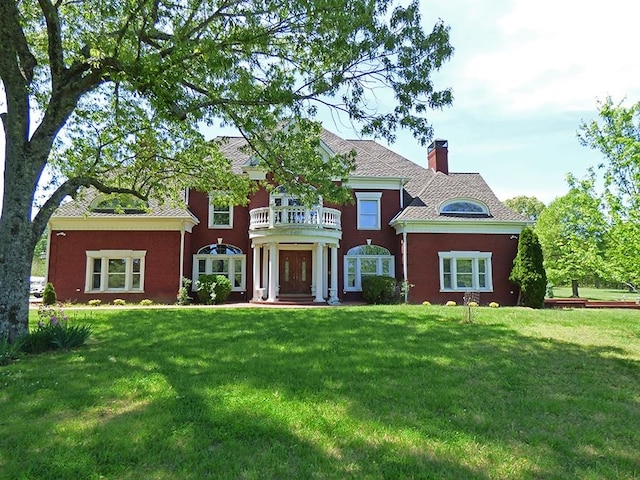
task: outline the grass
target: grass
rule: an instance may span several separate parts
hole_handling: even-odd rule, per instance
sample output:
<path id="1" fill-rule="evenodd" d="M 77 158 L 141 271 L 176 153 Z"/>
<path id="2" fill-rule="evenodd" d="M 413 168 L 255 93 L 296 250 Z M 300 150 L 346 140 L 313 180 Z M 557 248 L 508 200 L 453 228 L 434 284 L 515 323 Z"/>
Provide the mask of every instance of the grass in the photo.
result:
<path id="1" fill-rule="evenodd" d="M 71 352 L 27 357 L 0 369 L 0 478 L 23 479 L 388 479 L 632 479 L 640 476 L 640 317 L 636 311 L 477 309 L 473 323 L 462 323 L 463 307 L 392 306 L 313 309 L 134 309 L 90 310 L 93 337 L 87 346 Z"/>
<path id="2" fill-rule="evenodd" d="M 637 292 L 630 292 L 626 289 L 601 288 L 587 287 L 579 287 L 579 293 L 581 298 L 587 298 L 591 300 L 610 301 L 636 301 L 640 298 L 640 294 Z M 572 292 L 571 285 L 567 287 L 554 287 L 553 290 L 555 298 L 568 298 L 572 296 Z"/>

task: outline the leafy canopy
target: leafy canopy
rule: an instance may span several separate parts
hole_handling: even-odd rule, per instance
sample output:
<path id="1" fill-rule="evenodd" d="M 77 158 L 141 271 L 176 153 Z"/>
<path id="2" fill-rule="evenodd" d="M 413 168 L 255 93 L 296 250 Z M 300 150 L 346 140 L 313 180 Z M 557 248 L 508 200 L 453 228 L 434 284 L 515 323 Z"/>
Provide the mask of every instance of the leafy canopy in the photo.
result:
<path id="1" fill-rule="evenodd" d="M 317 153 L 319 126 L 312 121 L 319 106 L 328 106 L 361 126 L 362 133 L 393 140 L 397 127 L 408 128 L 423 143 L 429 140 L 433 132 L 424 115 L 428 109 L 449 105 L 452 99 L 450 90 L 435 90 L 429 75 L 451 56 L 447 26 L 438 21 L 430 33 L 423 29 L 417 0 L 403 7 L 386 0 L 372 1 L 303 0 L 289 1 L 138 0 L 62 1 L 41 0 L 37 2 L 3 2 L 2 12 L 12 41 L 1 52 L 19 78 L 2 73 L 9 107 L 16 88 L 29 88 L 28 104 L 22 105 L 24 115 L 33 109 L 40 114 L 38 129 L 61 130 L 49 139 L 55 142 L 49 165 L 61 194 L 74 194 L 80 186 L 92 185 L 105 192 L 130 191 L 163 199 L 188 185 L 206 191 L 214 189 L 237 193 L 228 200 L 235 203 L 245 199 L 249 187 L 243 179 L 230 175 L 229 161 L 221 156 L 215 143 L 205 142 L 200 132 L 203 125 L 228 125 L 237 127 L 248 139 L 263 165 L 273 171 L 277 181 L 291 185 L 290 191 L 302 189 L 300 180 L 323 187 L 326 198 L 345 199 L 330 180 L 344 179 L 354 160 L 348 154 L 325 160 Z M 393 93 L 393 99 L 380 109 L 376 91 L 383 87 Z M 59 194 L 47 208 L 58 206 Z"/>
<path id="2" fill-rule="evenodd" d="M 603 156 L 603 160 L 599 167 L 604 177 L 603 209 L 608 217 L 610 225 L 607 234 L 607 244 L 605 258 L 610 279 L 637 287 L 640 283 L 640 206 L 640 101 L 625 108 L 622 102 L 615 104 L 610 97 L 599 104 L 599 119 L 582 123 L 579 135 L 580 140 L 583 145 L 599 151 Z"/>
<path id="3" fill-rule="evenodd" d="M 595 191 L 595 176 L 592 171 L 588 178 L 579 180 L 571 175 L 567 177 L 570 189 L 566 195 L 556 198 L 540 215 L 535 228 L 544 252 L 545 267 L 550 280 L 557 285 L 570 283 L 573 279 L 582 282 L 607 278 L 606 264 L 604 258 L 606 235 L 608 225 L 602 209 L 602 203 Z"/>
<path id="4" fill-rule="evenodd" d="M 534 196 L 523 196 L 518 196 L 505 200 L 505 204 L 511 209 L 521 214 L 532 221 L 536 221 L 542 212 L 546 207 L 544 203 Z"/>

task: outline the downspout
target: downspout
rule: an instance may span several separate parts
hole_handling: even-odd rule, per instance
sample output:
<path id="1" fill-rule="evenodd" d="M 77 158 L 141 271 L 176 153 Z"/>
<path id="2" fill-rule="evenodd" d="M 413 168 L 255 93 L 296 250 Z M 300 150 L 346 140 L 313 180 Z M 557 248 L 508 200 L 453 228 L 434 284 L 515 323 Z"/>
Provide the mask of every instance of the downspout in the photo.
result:
<path id="1" fill-rule="evenodd" d="M 403 262 L 403 280 L 405 285 L 408 285 L 408 271 L 407 250 L 408 252 L 407 245 L 407 240 L 406 221 L 403 225 L 403 246 L 402 250 Z M 408 299 L 409 288 L 405 288 L 404 297 L 404 302 L 407 303 Z"/>
<path id="2" fill-rule="evenodd" d="M 185 239 L 185 227 L 183 222 L 181 227 L 180 234 L 180 258 L 179 273 L 179 277 L 178 292 L 182 286 L 182 280 L 184 276 L 184 261 Z"/>
<path id="3" fill-rule="evenodd" d="M 47 238 L 46 253 L 45 274 L 45 285 L 48 281 L 48 277 L 49 265 L 50 258 L 51 238 L 51 223 L 49 222 L 47 230 Z"/>

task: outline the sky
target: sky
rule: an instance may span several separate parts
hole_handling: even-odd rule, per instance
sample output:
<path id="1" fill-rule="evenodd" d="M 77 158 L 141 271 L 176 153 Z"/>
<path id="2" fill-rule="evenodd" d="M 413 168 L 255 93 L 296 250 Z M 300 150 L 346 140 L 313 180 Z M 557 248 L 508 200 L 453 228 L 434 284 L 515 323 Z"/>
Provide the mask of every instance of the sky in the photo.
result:
<path id="1" fill-rule="evenodd" d="M 580 144 L 576 136 L 581 123 L 597 119 L 598 102 L 610 95 L 615 102 L 634 103 L 640 101 L 640 57 L 638 53 L 637 20 L 640 15 L 640 4 L 626 0 L 538 0 L 534 2 L 519 0 L 423 0 L 421 4 L 424 26 L 430 26 L 438 17 L 450 26 L 451 43 L 455 50 L 452 58 L 433 79 L 440 88 L 450 86 L 453 90 L 454 100 L 452 106 L 430 116 L 436 137 L 449 140 L 449 170 L 455 172 L 480 172 L 501 200 L 520 195 L 534 196 L 546 203 L 568 192 L 566 176 L 569 171 L 580 178 L 603 159 L 599 153 Z M 404 135 L 391 148 L 416 162 L 427 156 L 417 142 Z"/>
<path id="2" fill-rule="evenodd" d="M 433 77 L 437 89 L 452 88 L 454 99 L 451 107 L 428 114 L 436 137 L 449 141 L 449 170 L 453 172 L 479 172 L 502 201 L 520 195 L 534 196 L 546 203 L 568 192 L 566 174 L 571 173 L 580 178 L 601 161 L 599 153 L 578 144 L 577 133 L 582 122 L 597 119 L 598 102 L 610 95 L 615 102 L 634 103 L 640 101 L 640 58 L 638 54 L 637 21 L 640 16 L 640 4 L 627 0 L 535 0 L 421 0 L 424 27 L 430 30 L 439 17 L 450 27 L 451 43 L 455 50 L 451 59 Z M 426 150 L 407 132 L 400 132 L 389 148 L 417 163 L 426 164 Z M 344 138 L 357 138 L 357 133 L 345 122 L 336 122 L 327 117 L 322 119 L 325 127 Z M 220 131 L 213 134 L 228 134 Z"/>

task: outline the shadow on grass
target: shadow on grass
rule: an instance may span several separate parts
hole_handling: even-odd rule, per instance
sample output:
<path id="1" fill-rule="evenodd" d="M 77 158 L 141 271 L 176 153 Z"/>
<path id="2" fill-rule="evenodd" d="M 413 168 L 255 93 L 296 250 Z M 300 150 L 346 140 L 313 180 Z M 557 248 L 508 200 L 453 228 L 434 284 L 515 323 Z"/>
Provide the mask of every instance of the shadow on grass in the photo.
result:
<path id="1" fill-rule="evenodd" d="M 95 343 L 70 357 L 52 356 L 25 361 L 41 364 L 48 371 L 28 369 L 28 365 L 12 365 L 0 398 L 3 409 L 11 414 L 0 426 L 0 468 L 17 478 L 185 478 L 578 478 L 633 478 L 640 473 L 636 447 L 640 442 L 640 376 L 637 362 L 607 357 L 612 347 L 582 347 L 569 343 L 527 337 L 502 324 L 468 325 L 417 309 L 362 308 L 309 310 L 156 310 L 109 313 L 108 320 L 96 326 Z M 12 428 L 36 431 L 35 435 L 12 433 Z"/>

